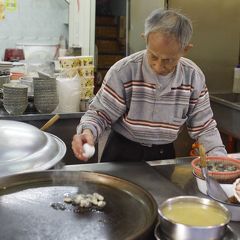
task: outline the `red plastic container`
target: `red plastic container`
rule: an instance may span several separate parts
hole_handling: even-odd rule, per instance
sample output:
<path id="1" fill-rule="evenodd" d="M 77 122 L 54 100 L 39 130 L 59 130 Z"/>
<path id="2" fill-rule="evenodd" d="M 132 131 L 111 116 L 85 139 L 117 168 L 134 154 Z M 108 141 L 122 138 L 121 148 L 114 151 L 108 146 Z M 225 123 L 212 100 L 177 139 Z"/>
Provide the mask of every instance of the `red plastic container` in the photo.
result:
<path id="1" fill-rule="evenodd" d="M 12 48 L 8 48 L 6 49 L 5 50 L 4 61 L 17 62 L 21 60 L 24 60 L 24 58 L 25 60 L 24 53 L 23 49 Z"/>

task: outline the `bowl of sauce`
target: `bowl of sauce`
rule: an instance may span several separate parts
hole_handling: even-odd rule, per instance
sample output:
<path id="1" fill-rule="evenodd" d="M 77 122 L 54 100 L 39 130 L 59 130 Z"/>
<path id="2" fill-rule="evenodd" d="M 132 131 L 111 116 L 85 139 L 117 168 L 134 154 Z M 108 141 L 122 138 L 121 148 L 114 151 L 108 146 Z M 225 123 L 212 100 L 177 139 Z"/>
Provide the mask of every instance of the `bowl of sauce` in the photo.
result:
<path id="1" fill-rule="evenodd" d="M 175 240 L 187 240 L 198 239 L 205 240 L 216 239 L 220 239 L 224 236 L 226 229 L 227 225 L 231 219 L 231 215 L 228 209 L 221 204 L 209 199 L 192 196 L 181 196 L 168 199 L 159 207 L 160 221 L 161 226 L 163 231 L 170 239 Z"/>

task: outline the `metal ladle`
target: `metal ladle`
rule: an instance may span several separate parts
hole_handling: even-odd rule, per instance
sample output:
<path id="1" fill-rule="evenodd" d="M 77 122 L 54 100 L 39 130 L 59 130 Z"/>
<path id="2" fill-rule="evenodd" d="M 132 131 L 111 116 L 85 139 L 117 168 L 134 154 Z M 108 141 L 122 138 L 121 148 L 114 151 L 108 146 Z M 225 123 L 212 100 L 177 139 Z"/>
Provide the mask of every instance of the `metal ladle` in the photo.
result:
<path id="1" fill-rule="evenodd" d="M 208 171 L 207 167 L 206 156 L 204 147 L 200 143 L 199 147 L 200 161 L 201 170 L 202 174 L 206 181 L 207 189 L 207 194 L 212 198 L 216 200 L 221 200 L 219 201 L 227 202 L 228 201 L 228 197 L 227 195 L 217 180 L 208 175 Z"/>

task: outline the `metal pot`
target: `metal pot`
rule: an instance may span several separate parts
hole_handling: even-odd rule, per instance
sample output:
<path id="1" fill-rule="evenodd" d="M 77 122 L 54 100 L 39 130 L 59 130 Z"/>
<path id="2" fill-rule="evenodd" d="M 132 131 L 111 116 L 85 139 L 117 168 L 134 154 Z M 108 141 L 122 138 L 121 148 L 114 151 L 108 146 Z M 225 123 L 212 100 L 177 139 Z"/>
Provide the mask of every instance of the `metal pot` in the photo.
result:
<path id="1" fill-rule="evenodd" d="M 162 230 L 166 236 L 173 240 L 186 240 L 199 239 L 203 240 L 220 239 L 223 237 L 226 231 L 227 225 L 230 221 L 231 215 L 227 208 L 226 208 L 221 204 L 209 199 L 196 197 L 192 196 L 182 196 L 178 197 L 171 198 L 165 201 L 159 208 L 160 219 L 161 225 Z M 210 226 L 197 226 L 174 221 L 172 220 L 164 214 L 163 209 L 167 208 L 172 208 L 176 203 L 180 203 L 199 204 L 199 207 L 213 207 L 225 215 L 225 221 L 219 224 L 214 225 Z M 207 208 L 206 210 L 206 220 L 208 216 L 209 217 Z M 182 210 L 182 214 L 184 214 L 184 210 Z"/>
<path id="2" fill-rule="evenodd" d="M 167 238 L 162 230 L 160 220 L 156 226 L 155 225 L 154 235 L 156 239 L 157 240 L 169 240 L 169 238 Z M 222 240 L 239 240 L 238 236 L 236 234 L 232 228 L 228 225 L 225 233 L 223 238 L 220 239 Z"/>
<path id="3" fill-rule="evenodd" d="M 29 124 L 21 122 L 9 120 L 0 120 L 0 133 L 1 131 L 0 140 L 0 177 L 14 174 L 24 172 L 45 170 L 50 168 L 57 164 L 64 156 L 66 152 L 66 146 L 64 142 L 60 139 L 54 135 L 44 132 L 37 128 Z"/>

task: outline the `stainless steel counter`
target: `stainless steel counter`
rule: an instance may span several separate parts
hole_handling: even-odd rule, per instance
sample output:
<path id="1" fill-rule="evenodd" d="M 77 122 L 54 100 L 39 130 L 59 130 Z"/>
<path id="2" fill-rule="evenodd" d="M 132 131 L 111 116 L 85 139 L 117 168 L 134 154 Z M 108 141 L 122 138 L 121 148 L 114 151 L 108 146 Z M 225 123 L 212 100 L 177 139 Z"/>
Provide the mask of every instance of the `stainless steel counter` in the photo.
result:
<path id="1" fill-rule="evenodd" d="M 53 115 L 54 117 L 54 113 L 50 113 L 46 114 L 47 113 L 41 114 L 36 112 L 34 113 L 28 113 L 20 115 L 9 115 L 4 109 L 0 107 L 0 119 L 6 120 L 25 121 L 34 121 L 39 120 L 37 121 L 45 120 L 49 120 Z M 79 119 L 83 116 L 84 112 L 76 112 L 74 113 L 61 113 L 59 114 L 61 119 L 75 119 L 73 118 Z"/>
<path id="2" fill-rule="evenodd" d="M 226 92 L 224 93 L 211 93 L 210 95 L 210 99 L 215 102 L 217 102 L 221 104 L 229 107 L 230 108 L 235 109 L 240 111 L 240 94 L 238 93 Z"/>
<path id="3" fill-rule="evenodd" d="M 214 119 L 216 120 L 218 125 L 218 129 L 222 132 L 237 139 L 240 139 L 240 110 L 234 109 L 222 104 L 217 102 L 211 101 L 211 104 L 214 115 Z"/>
<path id="4" fill-rule="evenodd" d="M 172 197 L 182 195 L 191 195 L 203 197 L 208 197 L 199 192 L 194 178 L 191 172 L 191 168 L 190 163 L 193 158 L 178 158 L 174 164 L 174 159 L 170 160 L 165 160 L 169 163 L 164 165 L 164 160 L 156 162 L 155 166 L 149 166 L 154 162 L 144 163 L 96 163 L 92 164 L 70 165 L 63 167 L 67 170 L 80 171 L 91 171 L 103 173 L 111 175 L 125 179 L 135 183 L 141 186 L 150 192 L 153 196 L 158 204 L 159 205 L 165 200 Z M 240 222 L 232 222 L 228 225 L 230 225 L 235 233 L 240 240 Z M 165 177 L 162 175 L 166 172 L 166 168 L 174 167 L 175 169 L 172 174 Z M 235 157 L 240 155 L 238 153 Z"/>
<path id="5" fill-rule="evenodd" d="M 215 94 L 211 93 L 213 94 L 210 94 L 211 106 L 214 114 L 214 118 L 217 122 L 219 130 L 224 133 L 237 139 L 240 139 L 240 94 L 237 95 L 233 93 L 229 93 Z"/>

